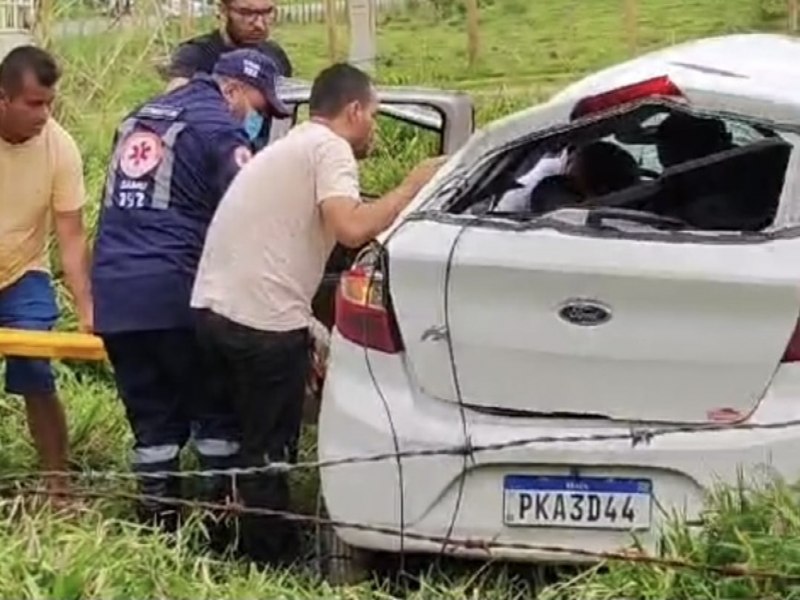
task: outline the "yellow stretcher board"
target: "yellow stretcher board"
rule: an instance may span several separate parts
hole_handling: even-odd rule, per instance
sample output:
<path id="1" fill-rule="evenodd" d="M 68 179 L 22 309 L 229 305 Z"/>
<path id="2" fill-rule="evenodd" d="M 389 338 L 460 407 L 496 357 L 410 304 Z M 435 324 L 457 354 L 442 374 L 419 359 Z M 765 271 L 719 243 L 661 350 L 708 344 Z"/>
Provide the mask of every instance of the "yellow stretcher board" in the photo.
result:
<path id="1" fill-rule="evenodd" d="M 34 331 L 5 328 L 0 328 L 0 356 L 53 359 L 71 359 L 89 361 L 104 361 L 108 359 L 102 340 L 95 335 L 73 332 Z"/>

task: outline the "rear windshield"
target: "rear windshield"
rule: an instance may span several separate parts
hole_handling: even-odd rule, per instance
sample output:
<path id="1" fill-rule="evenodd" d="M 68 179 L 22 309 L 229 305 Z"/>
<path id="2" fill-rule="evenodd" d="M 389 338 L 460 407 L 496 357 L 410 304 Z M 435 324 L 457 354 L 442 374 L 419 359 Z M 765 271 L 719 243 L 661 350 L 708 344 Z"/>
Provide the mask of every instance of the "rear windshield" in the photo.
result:
<path id="1" fill-rule="evenodd" d="M 566 208 L 614 207 L 647 212 L 677 220 L 693 230 L 754 232 L 768 228 L 775 219 L 785 181 L 788 162 L 793 146 L 770 128 L 726 117 L 690 114 L 681 108 L 666 104 L 648 104 L 585 123 L 576 123 L 574 128 L 510 148 L 498 161 L 492 177 L 481 185 L 480 190 L 454 210 L 524 219 L 535 218 Z"/>

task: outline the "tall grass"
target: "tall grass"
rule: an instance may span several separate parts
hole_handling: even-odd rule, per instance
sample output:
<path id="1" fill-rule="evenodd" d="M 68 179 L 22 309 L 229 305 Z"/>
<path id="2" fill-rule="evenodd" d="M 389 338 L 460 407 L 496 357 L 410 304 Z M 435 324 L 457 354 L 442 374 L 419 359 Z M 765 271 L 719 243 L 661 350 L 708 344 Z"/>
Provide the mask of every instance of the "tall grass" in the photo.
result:
<path id="1" fill-rule="evenodd" d="M 333 590 L 306 571 L 260 572 L 246 565 L 219 561 L 199 551 L 201 531 L 191 524 L 176 542 L 130 524 L 130 507 L 124 502 L 97 502 L 77 516 L 57 516 L 17 500 L 0 500 L 0 597 L 185 598 L 389 598 L 399 590 L 378 584 Z M 379 80 L 394 84 L 427 84 L 473 90 L 481 124 L 536 101 L 563 83 L 627 55 L 617 4 L 602 0 L 530 2 L 500 0 L 482 3 L 483 53 L 476 67 L 467 69 L 462 16 L 453 3 L 438 2 L 434 7 L 423 1 L 409 3 L 417 8 L 384 17 L 380 30 Z M 93 229 L 115 126 L 126 113 L 164 87 L 155 66 L 165 60 L 178 37 L 175 24 L 153 24 L 145 4 L 132 26 L 82 38 L 52 37 L 47 44 L 59 56 L 64 72 L 57 107 L 57 118 L 76 136 L 83 153 L 90 200 L 88 218 Z M 670 554 L 713 564 L 737 563 L 800 572 L 800 514 L 794 490 L 778 485 L 747 494 L 721 489 L 709 501 L 711 520 L 698 534 L 678 523 L 667 535 L 665 546 Z M 74 469 L 126 469 L 131 436 L 106 366 L 58 364 L 59 388 L 68 410 Z M 615 564 L 587 572 L 543 593 L 545 598 L 792 598 L 800 593 L 795 588 L 747 579 L 725 580 L 698 573 L 679 573 L 653 567 Z M 643 49 L 705 34 L 779 27 L 783 18 L 776 7 L 754 1 L 688 0 L 681 3 L 641 0 L 639 37 Z M 435 151 L 435 139 L 403 127 L 382 126 L 376 155 L 363 165 L 364 190 L 377 194 L 397 183 L 414 163 Z M 480 570 L 471 574 L 427 573 L 403 589 L 410 598 L 529 598 L 532 587 L 499 573 Z M 18 400 L 0 395 L 0 474 L 35 469 L 35 457 L 26 433 L 23 408 Z M 290 52 L 301 76 L 311 78 L 327 57 L 323 26 L 283 26 L 277 35 Z M 316 476 L 307 474 L 299 479 L 298 510 L 313 511 L 316 491 Z M 64 315 L 61 327 L 74 328 L 75 323 L 63 286 L 58 286 Z M 303 453 L 314 458 L 314 431 L 306 431 Z M 63 15 L 79 13 L 65 4 L 56 4 Z"/>

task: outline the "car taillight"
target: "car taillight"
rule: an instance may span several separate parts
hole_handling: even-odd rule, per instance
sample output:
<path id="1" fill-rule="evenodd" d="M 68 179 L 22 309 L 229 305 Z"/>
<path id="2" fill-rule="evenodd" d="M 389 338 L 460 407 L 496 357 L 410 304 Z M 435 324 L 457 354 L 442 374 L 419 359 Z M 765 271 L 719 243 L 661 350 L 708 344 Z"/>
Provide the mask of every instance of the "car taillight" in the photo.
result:
<path id="1" fill-rule="evenodd" d="M 597 95 L 585 97 L 576 104 L 571 113 L 571 120 L 608 110 L 617 106 L 647 98 L 668 97 L 684 97 L 682 92 L 668 77 L 663 76 L 622 87 Z"/>
<path id="2" fill-rule="evenodd" d="M 383 274 L 374 266 L 357 265 L 342 275 L 336 297 L 335 325 L 342 336 L 348 340 L 364 347 L 388 353 L 398 353 L 404 349 L 394 315 L 391 309 Z"/>
<path id="3" fill-rule="evenodd" d="M 800 361 L 800 320 L 799 318 L 785 351 L 781 362 L 787 363 Z"/>

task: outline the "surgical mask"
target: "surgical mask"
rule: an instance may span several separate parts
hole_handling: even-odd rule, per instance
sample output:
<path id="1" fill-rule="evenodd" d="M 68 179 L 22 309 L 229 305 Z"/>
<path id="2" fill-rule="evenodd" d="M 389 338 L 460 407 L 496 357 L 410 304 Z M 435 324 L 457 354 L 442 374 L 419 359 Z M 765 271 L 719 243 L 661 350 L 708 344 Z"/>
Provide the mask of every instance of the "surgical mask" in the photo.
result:
<path id="1" fill-rule="evenodd" d="M 251 141 L 255 140 L 261 132 L 263 126 L 264 120 L 263 116 L 254 110 L 250 109 L 244 120 L 243 126 L 248 136 Z"/>

